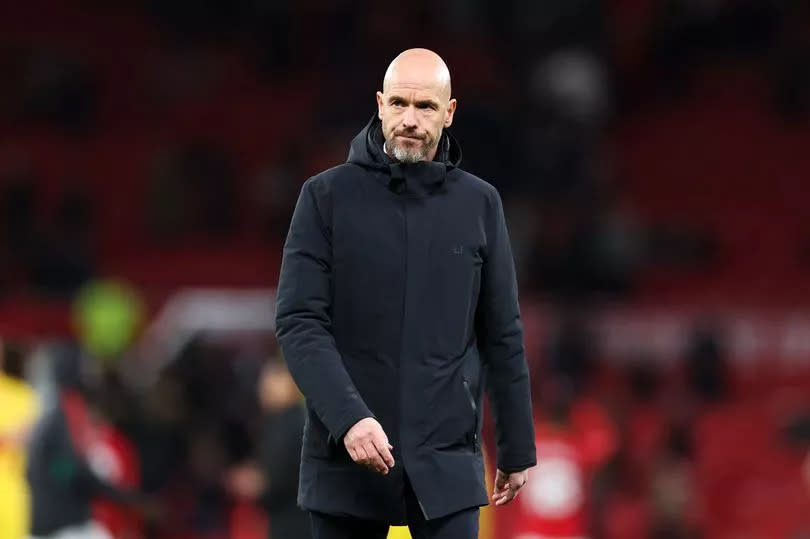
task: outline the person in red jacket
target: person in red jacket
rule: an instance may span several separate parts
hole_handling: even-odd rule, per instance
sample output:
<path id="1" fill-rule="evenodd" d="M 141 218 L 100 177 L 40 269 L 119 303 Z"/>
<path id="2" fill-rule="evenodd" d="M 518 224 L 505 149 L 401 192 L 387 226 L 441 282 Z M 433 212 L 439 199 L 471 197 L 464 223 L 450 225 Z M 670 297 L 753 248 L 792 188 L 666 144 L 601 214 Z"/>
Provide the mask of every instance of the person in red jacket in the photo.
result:
<path id="1" fill-rule="evenodd" d="M 88 451 L 88 459 L 95 470 L 108 481 L 117 486 L 133 490 L 139 488 L 140 476 L 138 456 L 134 447 L 127 437 L 112 424 L 102 423 L 96 426 L 96 439 Z M 101 524 L 117 539 L 139 539 L 143 537 L 143 519 L 141 513 L 131 508 L 102 498 L 93 502 L 92 510 L 94 519 Z"/>
<path id="2" fill-rule="evenodd" d="M 574 399 L 573 394 L 565 383 L 556 383 L 546 392 L 549 399 L 544 411 L 536 415 L 536 441 L 538 466 L 529 472 L 530 479 L 523 494 L 508 514 L 499 515 L 498 530 L 508 525 L 510 530 L 506 536 L 512 539 L 579 539 L 588 537 L 590 528 L 589 499 L 590 484 L 594 473 L 615 451 L 617 444 L 615 429 L 601 406 L 593 400 L 585 398 Z"/>

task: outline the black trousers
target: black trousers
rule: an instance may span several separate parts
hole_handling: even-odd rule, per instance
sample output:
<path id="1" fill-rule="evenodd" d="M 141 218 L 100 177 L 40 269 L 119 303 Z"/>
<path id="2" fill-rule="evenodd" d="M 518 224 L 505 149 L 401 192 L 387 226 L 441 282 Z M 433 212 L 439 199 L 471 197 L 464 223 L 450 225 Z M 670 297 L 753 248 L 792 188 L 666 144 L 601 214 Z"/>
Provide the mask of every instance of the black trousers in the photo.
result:
<path id="1" fill-rule="evenodd" d="M 408 526 L 413 539 L 477 539 L 479 530 L 479 508 L 476 507 L 460 511 L 438 519 L 425 520 L 417 499 L 406 478 L 405 498 Z M 310 516 L 312 525 L 312 539 L 386 539 L 389 528 L 389 523 L 350 517 L 342 517 L 312 512 Z"/>

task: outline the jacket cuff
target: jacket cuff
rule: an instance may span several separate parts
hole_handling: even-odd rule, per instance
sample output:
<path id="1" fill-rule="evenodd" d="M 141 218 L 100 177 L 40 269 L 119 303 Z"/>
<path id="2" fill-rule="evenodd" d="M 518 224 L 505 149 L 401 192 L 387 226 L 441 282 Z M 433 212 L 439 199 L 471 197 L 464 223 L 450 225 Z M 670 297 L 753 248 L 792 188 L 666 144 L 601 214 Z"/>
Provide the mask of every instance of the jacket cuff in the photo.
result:
<path id="1" fill-rule="evenodd" d="M 359 421 L 366 418 L 372 418 L 376 420 L 376 416 L 369 410 L 365 407 L 358 407 L 358 409 L 354 410 L 349 414 L 342 418 L 336 429 L 330 429 L 330 434 L 338 445 L 341 443 L 346 433 Z"/>
<path id="2" fill-rule="evenodd" d="M 516 473 L 521 472 L 533 467 L 537 464 L 536 457 L 522 462 L 515 460 L 511 461 L 505 459 L 505 465 L 498 464 L 497 469 L 505 473 Z"/>

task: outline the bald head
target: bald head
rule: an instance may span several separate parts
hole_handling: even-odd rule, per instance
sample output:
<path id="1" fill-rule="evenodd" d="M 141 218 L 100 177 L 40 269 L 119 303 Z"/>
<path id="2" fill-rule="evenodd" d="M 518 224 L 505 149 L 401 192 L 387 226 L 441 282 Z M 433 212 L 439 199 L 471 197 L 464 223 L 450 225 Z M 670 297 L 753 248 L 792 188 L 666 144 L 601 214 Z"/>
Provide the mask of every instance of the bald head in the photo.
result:
<path id="1" fill-rule="evenodd" d="M 397 160 L 411 162 L 433 159 L 436 153 L 436 146 L 443 130 L 451 125 L 457 101 L 451 98 L 451 81 L 449 69 L 443 60 L 434 52 L 427 49 L 416 48 L 404 51 L 392 61 L 385 73 L 382 92 L 377 92 L 378 114 L 382 122 L 383 133 L 386 141 L 386 152 Z"/>
<path id="2" fill-rule="evenodd" d="M 402 52 L 390 63 L 386 71 L 383 83 L 383 93 L 393 86 L 408 85 L 435 89 L 443 100 L 449 100 L 451 95 L 451 79 L 449 69 L 441 57 L 431 50 L 422 48 L 414 48 Z"/>

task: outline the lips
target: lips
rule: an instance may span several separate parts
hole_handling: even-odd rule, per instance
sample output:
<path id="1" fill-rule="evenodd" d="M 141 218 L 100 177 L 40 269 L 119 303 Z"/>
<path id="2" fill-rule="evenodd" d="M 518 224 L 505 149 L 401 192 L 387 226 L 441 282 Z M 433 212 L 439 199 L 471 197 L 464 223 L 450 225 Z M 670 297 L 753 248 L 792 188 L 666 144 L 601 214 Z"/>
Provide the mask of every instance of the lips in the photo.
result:
<path id="1" fill-rule="evenodd" d="M 424 137 L 415 136 L 411 135 L 403 134 L 396 134 L 397 137 L 404 138 L 412 140 L 417 140 L 421 141 L 424 140 Z"/>

